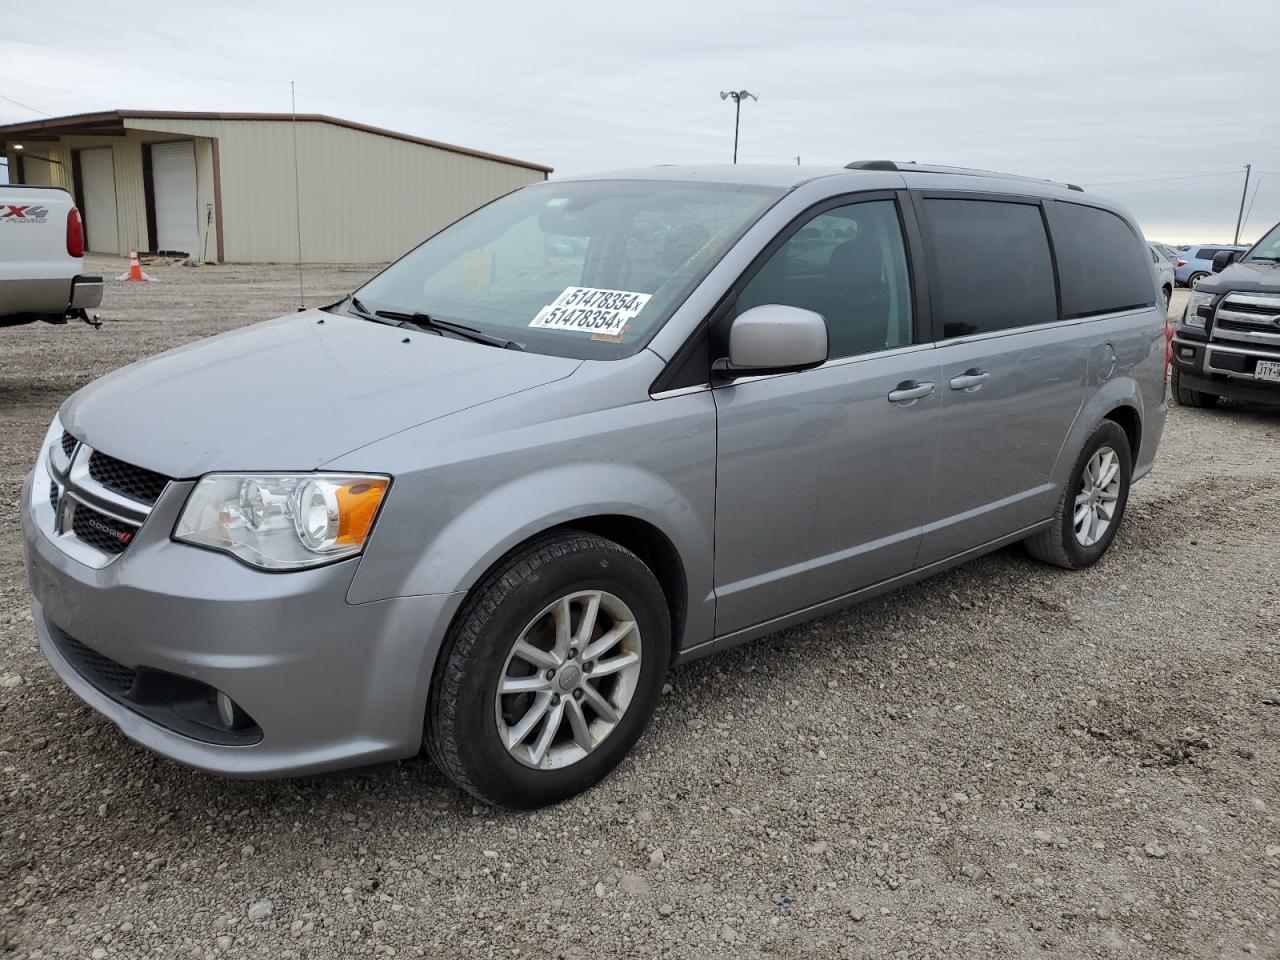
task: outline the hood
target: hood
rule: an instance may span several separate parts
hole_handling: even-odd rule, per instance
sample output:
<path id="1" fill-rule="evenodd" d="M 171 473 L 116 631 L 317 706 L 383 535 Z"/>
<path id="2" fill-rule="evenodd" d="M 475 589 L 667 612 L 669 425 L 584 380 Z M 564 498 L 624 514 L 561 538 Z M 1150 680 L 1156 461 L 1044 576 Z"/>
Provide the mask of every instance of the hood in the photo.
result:
<path id="1" fill-rule="evenodd" d="M 1228 292 L 1267 293 L 1280 295 L 1280 265 L 1268 262 L 1248 261 L 1233 263 L 1220 273 L 1207 277 L 1197 285 L 1196 291 L 1216 294 L 1224 294 Z"/>
<path id="2" fill-rule="evenodd" d="M 64 428 L 110 456 L 178 478 L 191 478 L 213 470 L 243 471 L 310 470 L 342 454 L 407 428 L 566 377 L 580 365 L 580 360 L 520 352 L 314 310 L 248 327 L 176 349 L 118 370 L 78 391 L 64 405 L 60 414 Z"/>

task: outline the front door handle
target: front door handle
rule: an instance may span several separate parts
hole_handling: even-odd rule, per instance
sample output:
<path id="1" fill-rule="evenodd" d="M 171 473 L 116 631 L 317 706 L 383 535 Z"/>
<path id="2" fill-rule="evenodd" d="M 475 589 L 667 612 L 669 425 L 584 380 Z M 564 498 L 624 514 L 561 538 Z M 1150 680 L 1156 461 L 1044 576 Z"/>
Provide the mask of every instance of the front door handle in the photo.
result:
<path id="1" fill-rule="evenodd" d="M 972 368 L 953 378 L 948 382 L 952 390 L 972 392 L 980 388 L 990 377 L 990 373 L 976 368 Z"/>
<path id="2" fill-rule="evenodd" d="M 935 388 L 935 384 L 931 382 L 920 382 L 911 380 L 902 382 L 888 394 L 888 400 L 894 403 L 909 406 L 918 400 L 933 395 Z"/>

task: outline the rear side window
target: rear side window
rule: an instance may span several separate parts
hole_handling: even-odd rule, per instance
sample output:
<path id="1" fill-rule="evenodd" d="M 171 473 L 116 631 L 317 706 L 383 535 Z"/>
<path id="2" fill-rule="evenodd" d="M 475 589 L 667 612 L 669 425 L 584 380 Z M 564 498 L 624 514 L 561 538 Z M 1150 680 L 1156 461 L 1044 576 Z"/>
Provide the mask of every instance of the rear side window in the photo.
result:
<path id="1" fill-rule="evenodd" d="M 933 253 L 932 292 L 934 323 L 941 328 L 941 339 L 947 339 L 1057 321 L 1058 315 L 1054 270 L 1042 213 L 1038 205 L 1015 202 L 934 198 L 925 200 L 925 232 Z"/>
<path id="2" fill-rule="evenodd" d="M 1217 248 L 1200 248 L 1187 251 L 1190 255 L 1189 259 L 1203 259 L 1212 260 L 1214 256 L 1221 251 Z"/>
<path id="3" fill-rule="evenodd" d="M 1068 318 L 1095 315 L 1154 304 L 1154 289 L 1150 268 L 1143 256 L 1144 243 L 1121 217 L 1100 208 L 1059 201 L 1057 207 L 1064 236 L 1055 235 L 1062 288 L 1063 314 Z"/>

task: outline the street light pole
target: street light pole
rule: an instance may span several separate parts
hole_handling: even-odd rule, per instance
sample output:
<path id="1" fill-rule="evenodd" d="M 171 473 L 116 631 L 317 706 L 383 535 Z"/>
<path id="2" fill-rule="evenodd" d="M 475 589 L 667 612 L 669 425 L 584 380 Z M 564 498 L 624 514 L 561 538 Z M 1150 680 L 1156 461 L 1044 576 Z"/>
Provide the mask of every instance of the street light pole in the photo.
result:
<path id="1" fill-rule="evenodd" d="M 721 100 L 732 99 L 735 104 L 735 123 L 733 157 L 733 164 L 737 163 L 740 120 L 740 110 L 742 99 L 747 98 L 758 101 L 758 97 L 746 90 L 720 92 Z"/>

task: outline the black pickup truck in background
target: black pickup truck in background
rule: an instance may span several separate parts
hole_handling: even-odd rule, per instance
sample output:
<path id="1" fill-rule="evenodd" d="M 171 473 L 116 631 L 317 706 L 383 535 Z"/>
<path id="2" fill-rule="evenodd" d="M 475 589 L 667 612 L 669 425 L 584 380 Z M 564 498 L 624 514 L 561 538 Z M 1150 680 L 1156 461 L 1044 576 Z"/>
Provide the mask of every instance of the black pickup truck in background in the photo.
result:
<path id="1" fill-rule="evenodd" d="M 1280 224 L 1276 226 L 1246 252 L 1224 251 L 1213 257 L 1213 276 L 1202 279 L 1191 293 L 1185 311 L 1176 328 L 1172 345 L 1170 384 L 1174 398 L 1180 405 L 1196 407 L 1212 406 L 1221 398 L 1280 405 Z"/>

